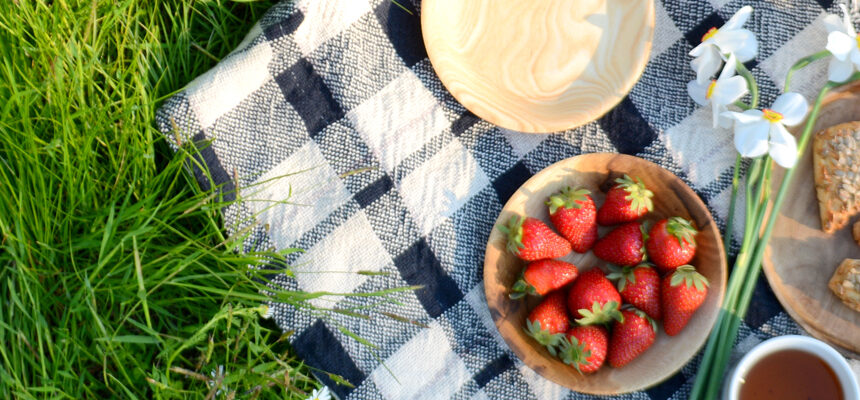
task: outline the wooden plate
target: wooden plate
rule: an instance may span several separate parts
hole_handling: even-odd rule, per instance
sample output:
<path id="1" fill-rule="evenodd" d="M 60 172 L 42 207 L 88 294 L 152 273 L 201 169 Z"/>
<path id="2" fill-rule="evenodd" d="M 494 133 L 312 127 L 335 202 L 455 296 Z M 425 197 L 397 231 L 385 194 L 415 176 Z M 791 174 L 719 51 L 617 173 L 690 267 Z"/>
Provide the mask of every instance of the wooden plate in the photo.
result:
<path id="1" fill-rule="evenodd" d="M 838 265 L 845 258 L 860 258 L 860 248 L 851 237 L 851 225 L 831 235 L 825 234 L 820 228 L 819 208 L 814 186 L 811 142 L 797 166 L 796 175 L 775 225 L 773 235 L 765 254 L 763 269 L 776 296 L 791 316 L 813 336 L 860 355 L 860 314 L 844 305 L 829 289 L 827 285 Z M 840 123 L 860 120 L 860 85 L 855 84 L 832 93 L 824 100 L 814 133 Z M 780 167 L 774 171 L 774 194 L 777 189 L 784 173 Z"/>
<path id="2" fill-rule="evenodd" d="M 502 3 L 492 0 L 423 0 L 421 18 L 424 42 L 431 62 L 442 82 L 454 97 L 468 109 L 480 117 L 502 127 L 522 132 L 543 133 L 563 130 L 582 125 L 596 119 L 611 109 L 629 92 L 644 70 L 650 52 L 655 23 L 655 8 L 653 0 L 509 0 Z"/>
<path id="3" fill-rule="evenodd" d="M 681 334 L 670 338 L 660 328 L 657 339 L 653 346 L 634 361 L 619 370 L 605 366 L 592 375 L 582 376 L 573 368 L 553 357 L 523 331 L 528 312 L 540 301 L 532 296 L 527 301 L 511 300 L 508 296 L 510 287 L 514 283 L 525 263 L 509 253 L 505 251 L 505 236 L 497 229 L 493 229 L 487 245 L 484 268 L 484 284 L 490 312 L 501 335 L 517 356 L 528 366 L 546 378 L 578 392 L 597 394 L 618 394 L 640 390 L 654 385 L 671 376 L 686 364 L 705 342 L 718 314 L 725 290 L 727 268 L 724 250 L 718 229 L 706 207 L 697 195 L 676 176 L 655 164 L 632 156 L 613 154 L 586 154 L 560 161 L 539 172 L 519 188 L 508 201 L 496 221 L 496 226 L 504 225 L 513 215 L 528 215 L 550 223 L 544 200 L 564 186 L 582 186 L 590 189 L 596 204 L 601 205 L 605 197 L 599 188 L 606 180 L 626 173 L 640 178 L 655 194 L 654 200 L 655 210 L 646 218 L 655 220 L 671 216 L 681 216 L 692 220 L 699 229 L 697 254 L 692 263 L 711 283 L 708 297 Z M 563 259 L 574 264 L 582 271 L 605 264 L 589 252 L 585 254 L 572 253 Z M 610 228 L 601 228 L 601 237 Z"/>

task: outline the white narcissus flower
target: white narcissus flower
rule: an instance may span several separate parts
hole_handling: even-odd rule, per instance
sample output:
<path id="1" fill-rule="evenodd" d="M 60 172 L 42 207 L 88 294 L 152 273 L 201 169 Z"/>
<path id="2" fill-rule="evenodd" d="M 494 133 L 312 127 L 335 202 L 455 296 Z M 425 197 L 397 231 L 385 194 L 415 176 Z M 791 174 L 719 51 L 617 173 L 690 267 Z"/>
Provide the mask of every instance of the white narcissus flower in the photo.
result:
<path id="1" fill-rule="evenodd" d="M 734 75 L 737 62 L 734 55 L 731 55 L 725 67 L 718 78 L 709 82 L 701 83 L 696 80 L 690 81 L 687 86 L 688 92 L 692 99 L 697 103 L 704 106 L 705 105 L 711 104 L 713 113 L 713 127 L 715 128 L 720 125 L 728 128 L 730 121 L 721 115 L 726 111 L 728 105 L 733 103 L 747 93 L 748 89 L 746 80 L 743 77 Z"/>
<path id="2" fill-rule="evenodd" d="M 306 400 L 331 400 L 331 395 L 329 390 L 327 386 L 323 386 L 323 388 L 314 390 L 310 397 Z"/>
<path id="3" fill-rule="evenodd" d="M 852 73 L 860 67 L 860 41 L 849 17 L 849 13 L 845 5 L 840 5 L 843 12 L 843 18 L 841 21 L 838 16 L 830 14 L 825 17 L 824 21 L 828 34 L 826 49 L 832 53 L 833 57 L 830 62 L 828 70 L 828 80 L 836 82 L 842 82 L 849 78 Z"/>
<path id="4" fill-rule="evenodd" d="M 738 10 L 721 28 L 712 27 L 702 38 L 702 42 L 691 51 L 689 55 L 695 57 L 691 62 L 691 67 L 697 74 L 697 80 L 700 84 L 704 84 L 720 69 L 723 60 L 727 59 L 729 55 L 735 55 L 740 62 L 746 62 L 756 58 L 758 47 L 757 39 L 751 31 L 741 28 L 747 21 L 751 15 L 753 10 L 749 5 Z"/>
<path id="5" fill-rule="evenodd" d="M 734 112 L 727 112 L 723 114 L 735 120 L 734 141 L 737 150 L 744 157 L 756 157 L 769 153 L 775 162 L 785 168 L 791 168 L 796 163 L 798 150 L 796 140 L 785 127 L 800 124 L 808 112 L 808 102 L 803 96 L 797 93 L 789 92 L 781 95 L 776 99 L 770 109 L 756 110 L 747 110 L 742 113 Z"/>

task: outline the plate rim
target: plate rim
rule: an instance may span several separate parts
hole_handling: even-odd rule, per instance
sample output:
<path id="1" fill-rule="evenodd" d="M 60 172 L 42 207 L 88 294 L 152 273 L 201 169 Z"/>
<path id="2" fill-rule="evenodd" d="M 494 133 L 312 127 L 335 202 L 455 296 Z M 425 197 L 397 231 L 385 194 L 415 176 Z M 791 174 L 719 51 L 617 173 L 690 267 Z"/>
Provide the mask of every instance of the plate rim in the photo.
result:
<path id="1" fill-rule="evenodd" d="M 852 347 L 850 340 L 846 340 L 811 325 L 800 311 L 794 309 L 787 298 L 787 294 L 780 290 L 775 290 L 784 286 L 782 277 L 777 272 L 772 257 L 773 243 L 769 242 L 766 246 L 761 268 L 772 291 L 785 312 L 810 335 L 823 341 L 835 347 L 842 353 L 860 357 L 860 342 Z M 826 95 L 822 102 L 822 108 L 845 97 L 853 95 L 860 101 L 860 82 L 857 82 L 835 89 Z M 772 189 L 778 189 L 781 179 L 785 172 L 783 169 L 773 176 Z M 806 124 L 807 118 L 801 123 L 791 130 L 795 134 Z M 804 153 L 805 158 L 812 149 L 813 142 L 811 139 Z M 794 190 L 800 182 L 795 179 L 788 190 Z M 816 201 L 813 206 L 817 212 L 819 206 Z M 814 130 L 813 135 L 827 127 Z M 779 215 L 788 218 L 781 209 Z M 849 226 L 842 229 L 850 229 Z M 772 209 L 767 212 L 772 212 Z"/>
<path id="2" fill-rule="evenodd" d="M 510 129 L 520 133 L 535 134 L 543 134 L 558 133 L 585 125 L 600 118 L 613 109 L 627 97 L 643 74 L 651 55 L 656 28 L 656 7 L 655 0 L 644 0 L 647 13 L 647 20 L 648 34 L 640 36 L 645 42 L 644 48 L 636 61 L 635 68 L 630 69 L 630 74 L 626 76 L 628 79 L 618 88 L 621 95 L 612 100 L 597 107 L 591 115 L 581 118 L 572 120 L 568 123 L 563 124 L 559 123 L 552 126 L 544 126 L 540 129 L 530 129 L 538 127 L 533 124 L 528 127 L 512 127 L 501 124 L 494 118 L 475 111 L 464 103 L 459 96 L 450 91 L 450 83 L 438 73 L 438 62 L 434 62 L 436 50 L 429 42 L 427 36 L 427 30 L 422 28 L 428 24 L 428 13 L 423 12 L 425 6 L 433 2 L 443 0 L 422 0 L 420 16 L 422 39 L 429 61 L 435 73 L 447 91 L 465 108 L 480 118 L 504 129 Z"/>
<path id="3" fill-rule="evenodd" d="M 579 158 L 610 156 L 630 159 L 657 167 L 682 185 L 683 190 L 688 192 L 705 213 L 716 230 L 716 245 L 719 259 L 722 285 L 719 291 L 714 291 L 718 297 L 716 301 L 720 309 L 723 302 L 728 282 L 728 262 L 721 232 L 707 206 L 698 194 L 674 173 L 651 161 L 639 157 L 616 153 L 598 152 L 600 153 L 585 153 L 557 161 L 536 173 L 517 188 L 513 195 L 506 201 L 493 224 L 493 230 L 498 224 L 502 213 L 523 186 L 560 164 Z M 656 386 L 677 373 L 696 356 L 706 343 L 710 333 L 719 318 L 719 312 L 712 320 L 708 329 L 708 334 L 703 336 L 688 359 L 675 368 L 667 369 L 664 376 L 648 384 L 629 388 L 623 391 L 601 391 L 578 388 L 574 387 L 565 381 L 561 382 L 546 375 L 540 370 L 534 368 L 525 362 L 519 348 L 512 346 L 510 340 L 501 333 L 501 324 L 504 319 L 490 311 L 491 317 L 498 333 L 508 347 L 524 365 L 544 378 L 569 389 L 582 393 L 598 395 L 617 395 L 641 391 Z M 481 282 L 484 286 L 485 304 L 489 307 L 489 295 L 487 281 L 487 270 L 490 266 L 488 259 L 492 246 L 493 235 L 490 231 L 485 248 Z"/>

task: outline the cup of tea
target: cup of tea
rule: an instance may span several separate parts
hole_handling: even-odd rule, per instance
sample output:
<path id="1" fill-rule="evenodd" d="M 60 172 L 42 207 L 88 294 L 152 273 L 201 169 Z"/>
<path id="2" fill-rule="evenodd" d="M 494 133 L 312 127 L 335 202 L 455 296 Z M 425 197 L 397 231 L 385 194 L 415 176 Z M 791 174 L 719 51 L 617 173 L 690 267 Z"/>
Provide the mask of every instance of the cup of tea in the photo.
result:
<path id="1" fill-rule="evenodd" d="M 741 359 L 726 381 L 723 393 L 723 400 L 814 399 L 829 400 L 860 399 L 860 387 L 857 380 L 845 358 L 829 345 L 819 340 L 807 336 L 789 335 L 772 338 L 757 345 Z"/>

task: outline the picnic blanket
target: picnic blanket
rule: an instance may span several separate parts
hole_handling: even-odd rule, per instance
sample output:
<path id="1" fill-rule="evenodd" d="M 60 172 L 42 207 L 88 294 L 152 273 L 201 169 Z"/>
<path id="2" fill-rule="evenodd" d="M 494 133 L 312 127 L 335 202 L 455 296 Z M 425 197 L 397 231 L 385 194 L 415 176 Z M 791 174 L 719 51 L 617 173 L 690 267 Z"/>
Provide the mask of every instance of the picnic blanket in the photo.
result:
<path id="1" fill-rule="evenodd" d="M 318 375 L 340 399 L 588 399 L 594 396 L 574 393 L 543 378 L 519 361 L 498 334 L 486 305 L 481 275 L 486 242 L 503 204 L 526 179 L 554 162 L 583 153 L 615 152 L 635 155 L 654 162 L 681 177 L 704 200 L 721 227 L 725 226 L 735 152 L 729 130 L 711 130 L 711 109 L 696 106 L 687 94 L 686 83 L 694 78 L 688 54 L 709 28 L 722 25 L 738 8 L 749 3 L 756 11 L 747 26 L 759 37 L 759 56 L 748 64 L 761 87 L 762 104 L 769 104 L 780 92 L 786 70 L 798 58 L 825 48 L 824 14 L 838 12 L 833 0 L 726 1 L 658 0 L 652 54 L 640 81 L 615 109 L 586 126 L 551 135 L 523 134 L 494 126 L 464 109 L 443 87 L 428 60 L 421 34 L 419 0 L 286 0 L 269 9 L 238 48 L 164 104 L 156 114 L 160 130 L 175 143 L 198 142 L 209 173 L 197 176 L 204 188 L 219 185 L 229 198 L 242 200 L 225 211 L 224 222 L 229 232 L 252 232 L 245 250 L 301 248 L 307 251 L 289 256 L 294 278 L 272 265 L 275 286 L 292 290 L 358 293 L 421 284 L 423 289 L 402 295 L 399 302 L 374 305 L 380 311 L 418 322 L 414 325 L 376 314 L 369 320 L 337 314 L 331 317 L 273 302 L 269 316 L 283 329 L 295 331 L 291 339 L 294 349 L 310 366 L 342 376 L 355 387 L 338 385 L 324 374 Z M 736 355 L 770 336 L 804 333 L 783 311 L 763 277 L 739 336 Z M 619 397 L 631 399 L 686 399 L 701 354 L 674 376 L 645 391 Z M 825 82 L 825 62 L 802 71 L 794 78 L 798 91 L 810 97 Z M 333 296 L 311 300 L 319 307 L 349 309 L 378 303 L 380 299 Z M 343 327 L 374 344 L 372 349 L 344 333 Z"/>

